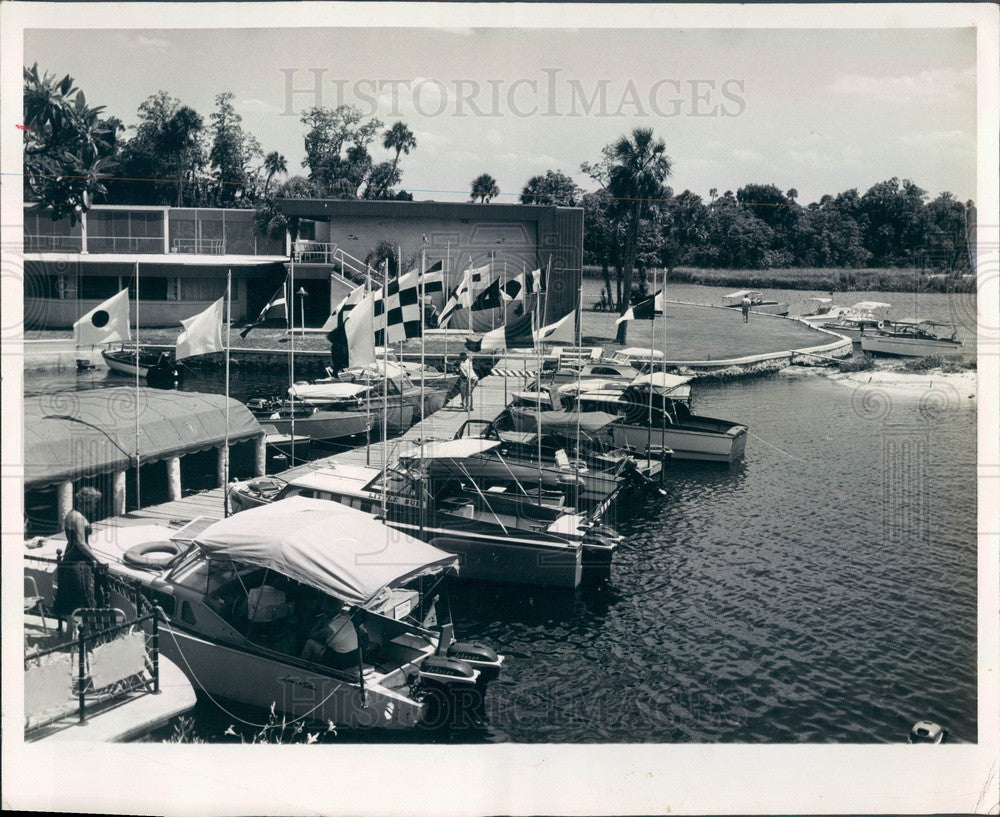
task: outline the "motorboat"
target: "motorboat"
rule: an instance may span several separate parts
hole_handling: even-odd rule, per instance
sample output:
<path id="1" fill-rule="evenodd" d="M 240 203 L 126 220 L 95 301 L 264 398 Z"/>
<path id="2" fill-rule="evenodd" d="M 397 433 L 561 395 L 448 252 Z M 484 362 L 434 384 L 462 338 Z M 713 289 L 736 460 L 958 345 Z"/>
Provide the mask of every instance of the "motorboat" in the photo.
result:
<path id="1" fill-rule="evenodd" d="M 282 456 L 286 458 L 292 458 L 294 449 L 296 459 L 307 459 L 311 448 L 311 439 L 308 435 L 300 434 L 293 435 L 281 432 L 271 423 L 262 423 L 261 427 L 264 432 L 265 446 L 269 456 Z"/>
<path id="2" fill-rule="evenodd" d="M 508 493 L 503 485 L 488 490 L 467 478 L 464 485 L 453 475 L 434 477 L 425 465 L 434 452 L 428 450 L 424 457 L 411 457 L 407 464 L 383 470 L 358 466 L 330 466 L 296 477 L 274 493 L 246 488 L 240 482 L 233 485 L 229 495 L 232 511 L 270 502 L 279 504 L 290 497 L 305 496 L 334 501 L 384 519 L 389 526 L 460 557 L 461 579 L 570 588 L 578 587 L 582 576 L 582 543 L 569 538 L 575 534 L 578 541 L 589 520 L 560 508 L 538 503 L 520 493 Z M 595 542 L 595 548 L 612 551 L 616 542 Z M 257 480 L 258 489 L 265 480 Z"/>
<path id="3" fill-rule="evenodd" d="M 886 320 L 885 313 L 892 307 L 888 303 L 869 301 L 863 301 L 843 310 L 837 318 L 820 324 L 820 328 L 835 332 L 848 338 L 855 342 L 859 342 L 865 333 L 881 328 Z"/>
<path id="4" fill-rule="evenodd" d="M 377 360 L 371 364 L 342 371 L 337 378 L 316 379 L 311 385 L 316 387 L 315 395 L 322 396 L 322 388 L 337 382 L 368 385 L 376 395 L 385 390 L 389 396 L 398 398 L 402 404 L 413 406 L 418 420 L 443 408 L 448 394 L 457 382 L 457 375 L 435 373 L 435 377 L 422 373 L 424 383 L 422 389 L 419 382 L 414 382 L 406 365 L 388 360 Z"/>
<path id="5" fill-rule="evenodd" d="M 255 398 L 246 404 L 259 422 L 272 428 L 276 434 L 287 436 L 290 448 L 292 436 L 306 436 L 311 440 L 328 442 L 355 437 L 366 433 L 371 429 L 381 429 L 381 408 L 367 410 L 361 401 L 343 401 L 339 404 L 331 403 L 322 408 L 302 401 L 284 401 L 279 399 Z M 412 407 L 398 407 L 389 411 L 389 433 L 396 433 L 409 427 L 409 423 L 412 419 Z"/>
<path id="6" fill-rule="evenodd" d="M 108 567 L 115 606 L 134 606 L 138 595 L 161 608 L 165 618 L 159 637 L 160 650 L 185 670 L 196 689 L 214 699 L 227 699 L 265 711 L 270 707 L 282 718 L 362 729 L 395 730 L 457 723 L 478 717 L 488 682 L 500 671 L 504 658 L 485 645 L 455 641 L 452 622 L 437 623 L 441 579 L 458 569 L 457 557 L 398 531 L 391 531 L 372 516 L 342 504 L 295 497 L 216 521 L 197 519 L 179 530 L 162 524 L 101 528 L 90 541 L 96 557 Z"/>
<path id="7" fill-rule="evenodd" d="M 826 322 L 838 318 L 845 310 L 845 308 L 833 305 L 833 299 L 829 297 L 811 297 L 806 300 L 812 310 L 804 313 L 796 317 L 809 323 Z"/>
<path id="8" fill-rule="evenodd" d="M 136 359 L 136 354 L 134 349 L 121 348 L 116 350 L 102 350 L 101 355 L 110 371 L 114 373 L 135 377 L 137 373 L 142 378 L 146 378 L 151 367 L 155 367 L 160 359 L 160 353 L 147 350 L 140 349 L 137 366 Z"/>
<path id="9" fill-rule="evenodd" d="M 473 461 L 465 460 L 462 465 L 471 471 L 477 479 L 492 484 L 493 480 L 502 481 L 504 469 L 516 470 L 520 481 L 533 494 L 540 478 L 544 490 L 559 490 L 570 504 L 583 511 L 594 511 L 602 506 L 606 509 L 620 497 L 630 495 L 634 490 L 660 490 L 655 481 L 662 471 L 663 461 L 659 459 L 637 459 L 624 450 L 610 448 L 607 436 L 583 437 L 578 447 L 573 441 L 550 437 L 539 440 L 536 433 L 510 430 L 509 416 L 504 413 L 494 421 L 472 419 L 465 421 L 456 433 L 456 439 L 475 438 L 499 441 L 499 447 Z"/>
<path id="10" fill-rule="evenodd" d="M 691 379 L 662 372 L 639 376 L 626 388 L 610 388 L 563 396 L 563 410 L 534 412 L 530 409 L 509 409 L 517 430 L 531 430 L 532 425 L 539 422 L 544 426 L 546 415 L 559 415 L 559 423 L 572 427 L 579 420 L 581 427 L 594 417 L 606 425 L 614 446 L 647 452 L 650 457 L 661 451 L 669 451 L 672 459 L 732 464 L 744 455 L 748 429 L 742 424 L 693 414 L 685 401 L 674 399 L 672 393 Z M 609 422 L 609 416 L 618 422 Z"/>
<path id="11" fill-rule="evenodd" d="M 745 297 L 750 299 L 751 305 L 751 311 L 780 316 L 787 316 L 790 310 L 790 304 L 767 299 L 761 291 L 751 290 L 740 290 L 723 296 L 723 307 L 739 309 Z"/>
<path id="12" fill-rule="evenodd" d="M 963 342 L 957 339 L 957 333 L 953 327 L 950 337 L 939 332 L 939 327 L 948 327 L 952 324 L 927 320 L 922 321 L 899 321 L 887 322 L 880 328 L 862 335 L 860 340 L 862 350 L 867 353 L 910 357 L 945 356 L 961 355 L 963 348 Z"/>

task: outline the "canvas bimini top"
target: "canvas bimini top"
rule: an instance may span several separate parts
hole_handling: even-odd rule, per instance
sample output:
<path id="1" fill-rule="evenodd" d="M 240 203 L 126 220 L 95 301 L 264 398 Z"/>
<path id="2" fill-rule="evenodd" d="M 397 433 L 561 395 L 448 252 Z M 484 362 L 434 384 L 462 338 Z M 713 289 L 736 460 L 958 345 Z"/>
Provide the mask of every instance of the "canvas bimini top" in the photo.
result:
<path id="1" fill-rule="evenodd" d="M 196 537 L 195 543 L 209 558 L 226 559 L 257 567 L 264 567 L 351 604 L 363 605 L 374 599 L 383 588 L 398 586 L 420 576 L 458 567 L 457 557 L 386 526 L 368 514 L 340 503 L 301 497 L 291 497 L 274 503 L 247 510 L 215 523 Z"/>
<path id="2" fill-rule="evenodd" d="M 498 441 L 475 438 L 461 438 L 457 439 L 432 441 L 416 447 L 400 454 L 400 459 L 439 460 L 447 459 L 460 460 L 492 450 L 500 445 Z"/>

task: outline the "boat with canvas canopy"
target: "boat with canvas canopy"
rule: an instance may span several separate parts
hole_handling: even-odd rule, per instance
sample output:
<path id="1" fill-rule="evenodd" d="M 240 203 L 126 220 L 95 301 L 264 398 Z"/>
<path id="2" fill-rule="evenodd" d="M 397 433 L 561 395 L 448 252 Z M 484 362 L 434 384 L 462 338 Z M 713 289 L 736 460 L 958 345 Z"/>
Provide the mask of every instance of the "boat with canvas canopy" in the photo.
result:
<path id="1" fill-rule="evenodd" d="M 885 324 L 880 328 L 861 336 L 861 348 L 866 353 L 911 357 L 925 357 L 934 355 L 949 356 L 961 355 L 963 348 L 963 342 L 957 339 L 957 332 L 952 324 L 930 320 L 906 321 L 900 320 Z M 943 327 L 951 327 L 952 331 L 949 337 L 939 331 Z"/>
<path id="2" fill-rule="evenodd" d="M 281 716 L 354 728 L 405 729 L 462 718 L 480 708 L 486 685 L 502 666 L 503 658 L 484 645 L 455 642 L 451 621 L 438 625 L 436 604 L 444 576 L 459 569 L 457 557 L 398 531 L 391 531 L 370 515 L 337 503 L 296 497 L 217 521 L 197 519 L 179 530 L 161 524 L 102 529 L 91 540 L 95 556 L 118 578 L 161 607 L 166 619 L 159 641 L 161 650 L 186 671 L 196 688 L 207 695 L 265 709 L 274 705 Z M 133 604 L 126 593 L 114 606 Z"/>
<path id="3" fill-rule="evenodd" d="M 831 331 L 849 338 L 855 342 L 859 342 L 865 332 L 871 331 L 881 328 L 886 320 L 886 313 L 892 307 L 889 303 L 870 301 L 863 301 L 843 310 L 837 319 L 822 323 L 821 328 Z"/>
<path id="4" fill-rule="evenodd" d="M 740 309 L 744 298 L 749 298 L 753 312 L 784 316 L 788 315 L 790 308 L 790 304 L 767 299 L 761 291 L 753 290 L 741 290 L 723 296 L 723 307 Z"/>

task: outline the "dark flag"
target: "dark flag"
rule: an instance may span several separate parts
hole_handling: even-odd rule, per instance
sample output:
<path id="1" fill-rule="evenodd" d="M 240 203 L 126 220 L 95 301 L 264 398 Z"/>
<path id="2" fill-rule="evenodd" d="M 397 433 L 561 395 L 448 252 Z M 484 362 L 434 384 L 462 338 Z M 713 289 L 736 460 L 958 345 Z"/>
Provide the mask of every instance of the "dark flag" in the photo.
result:
<path id="1" fill-rule="evenodd" d="M 288 316 L 287 308 L 286 287 L 289 279 L 286 280 L 275 294 L 262 309 L 256 320 L 248 324 L 240 333 L 240 337 L 245 339 L 251 330 L 255 328 L 265 321 L 269 317 L 268 313 L 273 309 L 281 308 L 281 315 L 287 322 Z"/>
<path id="2" fill-rule="evenodd" d="M 504 326 L 486 333 L 478 339 L 467 338 L 465 342 L 466 346 L 470 351 L 477 352 L 522 347 L 530 347 L 534 346 L 533 337 L 533 317 L 531 313 L 527 313 Z"/>
<path id="3" fill-rule="evenodd" d="M 658 299 L 662 296 L 659 290 L 656 294 L 647 298 L 634 306 L 629 308 L 623 315 L 616 320 L 616 326 L 624 321 L 633 320 L 653 320 L 657 311 Z"/>

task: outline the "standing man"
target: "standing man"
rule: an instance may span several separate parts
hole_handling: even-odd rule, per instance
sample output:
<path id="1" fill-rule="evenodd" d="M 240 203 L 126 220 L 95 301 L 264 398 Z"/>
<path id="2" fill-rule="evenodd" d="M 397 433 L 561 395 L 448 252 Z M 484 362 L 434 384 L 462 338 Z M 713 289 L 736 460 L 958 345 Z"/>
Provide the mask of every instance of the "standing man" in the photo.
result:
<path id="1" fill-rule="evenodd" d="M 462 402 L 462 409 L 466 411 L 471 411 L 473 407 L 473 392 L 478 380 L 473 367 L 472 361 L 464 351 L 459 355 L 459 383 Z"/>
<path id="2" fill-rule="evenodd" d="M 751 300 L 749 295 L 744 295 L 741 301 L 741 309 L 744 323 L 748 323 L 751 306 Z"/>
<path id="3" fill-rule="evenodd" d="M 89 545 L 89 537 L 93 532 L 87 516 L 93 513 L 103 495 L 93 487 L 83 487 L 75 493 L 73 509 L 66 515 L 63 522 L 67 545 L 56 572 L 57 584 L 53 613 L 58 619 L 68 618 L 77 608 L 93 608 L 99 606 L 95 591 L 95 576 L 94 571 L 97 561 Z"/>

